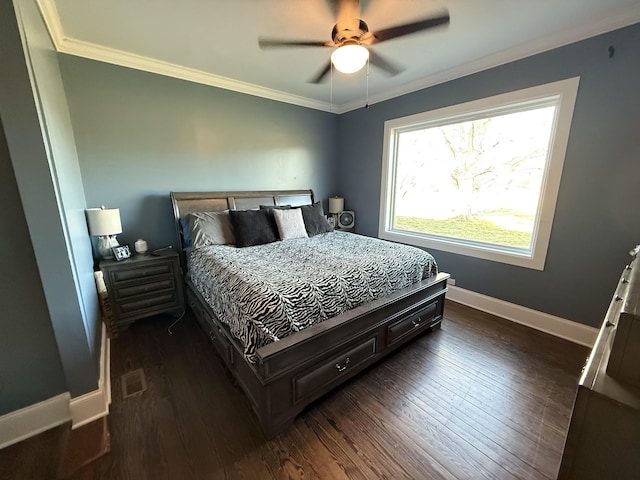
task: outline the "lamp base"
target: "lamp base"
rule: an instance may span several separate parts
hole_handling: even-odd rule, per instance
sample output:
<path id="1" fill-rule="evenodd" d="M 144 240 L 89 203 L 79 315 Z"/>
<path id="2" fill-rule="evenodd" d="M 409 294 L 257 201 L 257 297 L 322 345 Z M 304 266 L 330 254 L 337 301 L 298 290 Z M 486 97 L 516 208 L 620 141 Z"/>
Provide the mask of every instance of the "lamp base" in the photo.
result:
<path id="1" fill-rule="evenodd" d="M 97 251 L 101 258 L 105 259 L 114 258 L 112 247 L 119 246 L 118 242 L 115 235 L 108 235 L 106 236 L 99 236 L 98 238 Z"/>

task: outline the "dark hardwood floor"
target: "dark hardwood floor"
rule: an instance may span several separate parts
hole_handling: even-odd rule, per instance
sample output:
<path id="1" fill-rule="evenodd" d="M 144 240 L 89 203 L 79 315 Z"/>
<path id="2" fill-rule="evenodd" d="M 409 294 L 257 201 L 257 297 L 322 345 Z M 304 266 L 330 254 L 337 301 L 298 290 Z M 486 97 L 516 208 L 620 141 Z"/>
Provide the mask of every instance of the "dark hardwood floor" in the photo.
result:
<path id="1" fill-rule="evenodd" d="M 70 479 L 315 479 L 552 479 L 556 477 L 578 380 L 588 349 L 448 301 L 442 329 L 422 337 L 308 408 L 296 421 L 292 429 L 272 440 L 266 440 L 249 411 L 242 393 L 234 386 L 191 317 L 187 316 L 169 336 L 165 329 L 170 320 L 164 317 L 138 322 L 112 343 L 111 452 L 73 474 Z M 55 478 L 55 468 L 34 475 L 32 454 L 39 448 L 32 446 L 43 438 L 42 465 L 56 464 L 48 457 L 57 455 L 49 434 L 0 451 L 0 474 L 7 455 L 12 455 L 13 478 Z M 120 375 L 140 367 L 145 373 L 148 389 L 140 395 L 123 399 Z"/>

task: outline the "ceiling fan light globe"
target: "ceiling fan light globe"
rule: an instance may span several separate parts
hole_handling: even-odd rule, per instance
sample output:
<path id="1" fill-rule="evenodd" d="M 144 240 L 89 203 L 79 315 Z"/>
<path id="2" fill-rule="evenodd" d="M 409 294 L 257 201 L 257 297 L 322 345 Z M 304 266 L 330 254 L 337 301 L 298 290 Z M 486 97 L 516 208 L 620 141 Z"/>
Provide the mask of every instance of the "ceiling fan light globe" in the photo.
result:
<path id="1" fill-rule="evenodd" d="M 345 45 L 336 49 L 331 56 L 331 60 L 336 69 L 341 72 L 346 74 L 355 73 L 364 67 L 369 57 L 369 53 L 367 49 L 360 45 Z"/>

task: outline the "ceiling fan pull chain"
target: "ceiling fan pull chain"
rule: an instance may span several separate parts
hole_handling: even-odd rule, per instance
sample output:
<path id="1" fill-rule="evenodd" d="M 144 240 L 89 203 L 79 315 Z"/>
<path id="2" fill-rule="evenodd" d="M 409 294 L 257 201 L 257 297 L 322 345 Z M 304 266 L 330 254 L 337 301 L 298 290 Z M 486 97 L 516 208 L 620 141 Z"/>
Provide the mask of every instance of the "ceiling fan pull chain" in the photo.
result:
<path id="1" fill-rule="evenodd" d="M 370 63 L 368 59 L 367 58 L 366 78 L 366 92 L 365 109 L 369 109 L 369 105 L 368 101 L 369 95 L 369 79 Z"/>
<path id="2" fill-rule="evenodd" d="M 333 89 L 333 65 L 331 62 L 330 67 L 330 108 L 329 112 L 332 113 L 332 109 Z"/>

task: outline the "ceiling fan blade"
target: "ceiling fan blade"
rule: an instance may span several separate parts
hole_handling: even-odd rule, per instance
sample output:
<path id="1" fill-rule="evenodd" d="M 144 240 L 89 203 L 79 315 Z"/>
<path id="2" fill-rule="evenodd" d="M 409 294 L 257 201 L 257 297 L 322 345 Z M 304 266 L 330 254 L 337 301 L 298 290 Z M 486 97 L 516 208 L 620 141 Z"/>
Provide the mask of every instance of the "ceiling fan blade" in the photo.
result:
<path id="1" fill-rule="evenodd" d="M 283 39 L 259 38 L 258 42 L 261 49 L 273 48 L 290 47 L 333 47 L 335 46 L 333 42 L 321 41 L 289 40 Z"/>
<path id="2" fill-rule="evenodd" d="M 374 40 L 372 43 L 378 43 L 417 32 L 448 24 L 450 20 L 448 12 L 439 16 L 426 19 L 419 21 L 388 28 L 376 32 L 372 32 Z"/>
<path id="3" fill-rule="evenodd" d="M 307 82 L 317 84 L 322 83 L 322 82 L 331 69 L 331 61 L 329 61 L 323 69 L 312 79 Z"/>
<path id="4" fill-rule="evenodd" d="M 371 49 L 369 49 L 369 63 L 381 69 L 386 72 L 391 76 L 394 76 L 398 74 L 403 71 L 403 69 L 395 65 L 376 53 Z"/>

